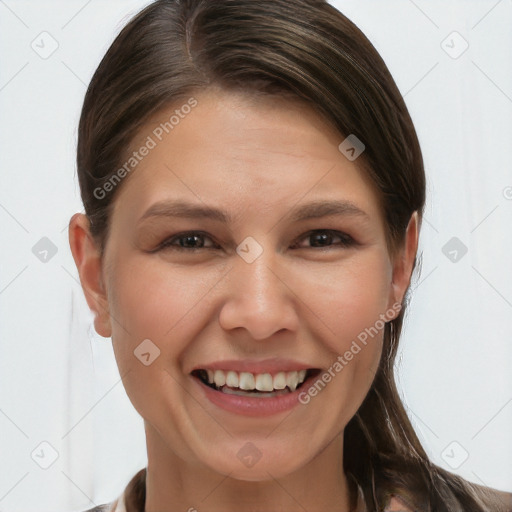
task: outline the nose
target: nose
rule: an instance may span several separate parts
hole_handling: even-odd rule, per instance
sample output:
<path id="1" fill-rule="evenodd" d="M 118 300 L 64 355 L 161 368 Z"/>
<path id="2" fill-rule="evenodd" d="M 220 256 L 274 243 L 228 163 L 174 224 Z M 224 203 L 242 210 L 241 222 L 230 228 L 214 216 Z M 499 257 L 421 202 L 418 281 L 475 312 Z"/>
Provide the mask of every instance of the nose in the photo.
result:
<path id="1" fill-rule="evenodd" d="M 270 251 L 264 251 L 259 257 L 250 263 L 237 255 L 234 262 L 234 268 L 226 275 L 227 283 L 224 289 L 225 297 L 219 316 L 219 321 L 222 328 L 229 331 L 239 328 L 247 330 L 252 339 L 259 340 L 266 339 L 279 332 L 288 330 L 293 331 L 297 328 L 298 322 L 295 296 L 289 273 L 284 272 L 282 266 L 278 266 Z"/>

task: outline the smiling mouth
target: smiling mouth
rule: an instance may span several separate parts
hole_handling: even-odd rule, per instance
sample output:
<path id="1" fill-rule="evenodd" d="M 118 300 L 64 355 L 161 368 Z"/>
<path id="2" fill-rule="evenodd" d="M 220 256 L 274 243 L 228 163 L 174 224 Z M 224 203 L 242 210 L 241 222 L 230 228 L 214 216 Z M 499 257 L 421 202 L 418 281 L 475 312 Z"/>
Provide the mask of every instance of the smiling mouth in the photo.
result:
<path id="1" fill-rule="evenodd" d="M 205 385 L 217 391 L 227 394 L 255 397 L 269 397 L 278 396 L 294 392 L 301 388 L 305 381 L 319 374 L 321 370 L 313 368 L 312 369 L 295 371 L 278 372 L 273 375 L 269 373 L 255 374 L 248 372 L 242 372 L 202 369 L 195 370 L 191 372 L 192 376 L 198 379 Z"/>

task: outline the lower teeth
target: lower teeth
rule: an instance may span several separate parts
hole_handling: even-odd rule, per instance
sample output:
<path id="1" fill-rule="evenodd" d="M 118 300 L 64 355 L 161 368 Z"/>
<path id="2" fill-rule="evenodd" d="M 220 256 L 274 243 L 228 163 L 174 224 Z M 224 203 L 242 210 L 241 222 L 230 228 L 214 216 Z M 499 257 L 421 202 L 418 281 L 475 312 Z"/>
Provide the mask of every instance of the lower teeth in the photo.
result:
<path id="1" fill-rule="evenodd" d="M 291 391 L 287 388 L 272 392 L 249 391 L 245 391 L 238 389 L 231 388 L 227 386 L 224 386 L 218 390 L 224 393 L 241 396 L 246 396 L 262 398 L 278 396 L 289 393 Z"/>

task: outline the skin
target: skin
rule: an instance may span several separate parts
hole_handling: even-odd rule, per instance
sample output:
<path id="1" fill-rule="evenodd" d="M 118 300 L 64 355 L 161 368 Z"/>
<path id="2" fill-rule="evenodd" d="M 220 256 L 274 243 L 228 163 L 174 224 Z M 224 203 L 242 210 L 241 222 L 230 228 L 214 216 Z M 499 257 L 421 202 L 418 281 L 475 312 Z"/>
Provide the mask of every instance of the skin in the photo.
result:
<path id="1" fill-rule="evenodd" d="M 371 385 L 382 351 L 382 329 L 309 404 L 265 418 L 247 417 L 225 411 L 207 401 L 190 372 L 194 367 L 225 359 L 256 360 L 276 357 L 289 358 L 325 370 L 350 348 L 352 341 L 403 297 L 410 281 L 418 240 L 417 214 L 411 217 L 403 246 L 393 259 L 386 248 L 385 227 L 376 192 L 355 161 L 351 162 L 337 149 L 343 138 L 307 105 L 282 98 L 262 98 L 210 89 L 194 96 L 199 104 L 145 157 L 123 183 L 114 204 L 109 237 L 102 257 L 90 234 L 87 217 L 78 213 L 71 218 L 69 230 L 70 244 L 88 304 L 95 315 L 95 329 L 102 336 L 112 338 L 116 360 L 128 397 L 144 419 L 148 456 L 146 512 L 186 510 L 236 512 L 290 511 L 302 507 L 308 511 L 349 510 L 348 484 L 342 467 L 343 429 L 363 401 Z M 151 204 L 164 199 L 179 199 L 220 208 L 233 216 L 233 223 L 225 224 L 212 219 L 155 218 L 138 221 Z M 354 216 L 334 216 L 293 222 L 290 211 L 312 200 L 349 199 L 367 214 L 365 218 Z M 177 250 L 176 245 L 149 253 L 175 234 L 197 230 L 205 231 L 204 248 Z M 250 265 L 238 255 L 235 248 L 250 235 L 264 250 Z M 135 348 L 148 338 L 160 349 L 160 356 L 146 367 L 134 355 Z M 335 235 L 325 247 L 318 247 L 318 238 L 307 234 L 312 230 L 335 230 L 349 235 L 357 243 L 345 246 Z M 132 146 L 137 149 L 160 121 L 167 120 L 177 104 L 146 122 Z M 247 442 L 254 443 L 262 456 L 250 469 L 236 455 Z"/>

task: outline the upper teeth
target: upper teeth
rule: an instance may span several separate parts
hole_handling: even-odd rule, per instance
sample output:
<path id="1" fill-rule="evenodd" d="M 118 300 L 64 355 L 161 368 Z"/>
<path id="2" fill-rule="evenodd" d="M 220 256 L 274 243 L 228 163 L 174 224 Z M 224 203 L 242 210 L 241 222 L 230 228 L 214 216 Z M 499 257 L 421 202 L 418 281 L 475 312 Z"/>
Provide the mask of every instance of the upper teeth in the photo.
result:
<path id="1" fill-rule="evenodd" d="M 218 387 L 226 386 L 246 390 L 253 390 L 266 391 L 281 390 L 288 386 L 293 392 L 297 386 L 305 380 L 306 370 L 283 372 L 279 372 L 273 376 L 269 373 L 257 374 L 246 372 L 241 372 L 217 370 L 214 371 L 207 369 L 208 379 L 209 383 L 213 383 Z"/>

